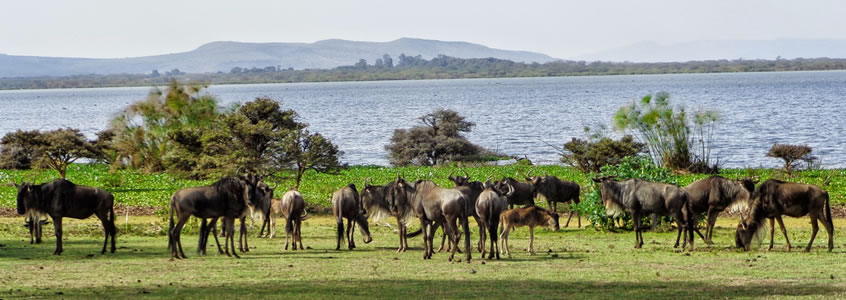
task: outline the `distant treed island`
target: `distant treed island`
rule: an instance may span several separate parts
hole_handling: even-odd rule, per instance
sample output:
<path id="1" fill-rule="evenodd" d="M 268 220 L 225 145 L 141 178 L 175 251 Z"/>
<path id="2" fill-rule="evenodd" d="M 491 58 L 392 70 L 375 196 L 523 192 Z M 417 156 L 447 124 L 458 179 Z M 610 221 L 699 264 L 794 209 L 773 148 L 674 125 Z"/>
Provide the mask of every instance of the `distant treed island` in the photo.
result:
<path id="1" fill-rule="evenodd" d="M 187 73 L 178 69 L 166 70 L 153 70 L 146 74 L 131 74 L 51 76 L 0 78 L 0 89 L 39 89 L 166 85 L 170 77 L 183 82 L 200 82 L 210 84 L 288 83 L 307 82 L 405 80 L 483 78 L 531 77 L 657 74 L 749 72 L 804 71 L 846 70 L 846 59 L 826 58 L 805 58 L 766 60 L 719 60 L 655 63 L 563 61 L 565 60 L 543 63 L 525 63 L 493 58 L 458 58 L 440 55 L 428 60 L 420 56 L 399 55 L 396 59 L 387 54 L 371 63 L 361 58 L 356 64 L 328 69 L 310 69 L 298 70 L 277 66 L 251 66 L 235 67 L 227 72 L 219 71 L 215 73 Z"/>

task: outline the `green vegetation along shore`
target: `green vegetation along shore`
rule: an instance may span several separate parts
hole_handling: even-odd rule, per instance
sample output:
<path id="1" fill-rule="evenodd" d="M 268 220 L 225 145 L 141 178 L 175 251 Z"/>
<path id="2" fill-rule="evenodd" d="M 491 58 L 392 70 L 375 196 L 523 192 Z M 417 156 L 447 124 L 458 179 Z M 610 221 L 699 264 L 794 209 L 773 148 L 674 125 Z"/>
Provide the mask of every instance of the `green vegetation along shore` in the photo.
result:
<path id="1" fill-rule="evenodd" d="M 343 169 L 336 175 L 310 172 L 302 183 L 300 191 L 312 210 L 326 211 L 330 204 L 331 193 L 349 183 L 353 183 L 359 186 L 369 177 L 376 184 L 383 184 L 395 179 L 398 173 L 409 179 L 430 179 L 443 186 L 452 186 L 447 177 L 451 171 L 461 175 L 465 171 L 475 180 L 483 181 L 489 176 L 495 180 L 507 176 L 523 178 L 530 169 L 534 174 L 547 174 L 578 183 L 582 186 L 584 194 L 594 186 L 589 177 L 575 169 L 570 167 L 552 165 L 542 166 L 531 166 L 516 164 L 505 166 L 485 166 L 461 168 L 453 166 L 425 167 L 401 167 L 353 166 Z M 179 188 L 209 184 L 215 180 L 202 181 L 179 179 L 165 173 L 144 174 L 133 170 L 119 170 L 110 174 L 108 166 L 100 164 L 74 164 L 68 170 L 68 179 L 78 184 L 101 187 L 115 194 L 117 204 L 128 206 L 140 206 L 165 208 L 172 194 Z M 810 170 L 796 172 L 790 181 L 820 185 L 830 193 L 832 205 L 846 205 L 846 169 L 830 169 L 828 170 Z M 5 183 L 26 181 L 43 182 L 55 179 L 57 174 L 51 170 L 36 169 L 34 170 L 0 170 L 0 181 Z M 723 169 L 720 174 L 730 178 L 748 176 L 760 176 L 761 181 L 777 176 L 778 172 L 771 169 Z M 0 208 L 10 209 L 15 206 L 15 188 L 3 185 L 0 189 Z M 683 186 L 710 175 L 698 174 L 676 175 L 678 184 Z M 275 195 L 279 197 L 294 184 L 293 180 L 278 183 Z M 827 187 L 824 182 L 828 176 L 831 180 Z"/>

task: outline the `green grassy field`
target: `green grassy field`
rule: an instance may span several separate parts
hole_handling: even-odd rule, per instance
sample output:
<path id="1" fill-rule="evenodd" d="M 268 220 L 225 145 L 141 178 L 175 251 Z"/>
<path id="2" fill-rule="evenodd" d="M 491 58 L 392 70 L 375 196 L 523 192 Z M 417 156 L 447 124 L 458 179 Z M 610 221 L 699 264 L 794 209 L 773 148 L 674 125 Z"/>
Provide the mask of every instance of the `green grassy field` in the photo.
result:
<path id="1" fill-rule="evenodd" d="M 355 299 L 410 298 L 501 298 L 517 297 L 529 299 L 574 298 L 647 299 L 679 298 L 820 298 L 843 299 L 846 295 L 846 272 L 843 267 L 846 256 L 846 219 L 836 219 L 836 250 L 830 254 L 822 248 L 828 240 L 824 233 L 819 236 L 811 253 L 785 251 L 783 237 L 777 236 L 775 250 L 743 252 L 731 248 L 735 219 L 721 217 L 715 239 L 717 245 L 708 249 L 699 239 L 694 252 L 678 252 L 671 248 L 675 234 L 670 230 L 643 233 L 646 243 L 643 249 L 632 249 L 635 235 L 631 232 L 599 232 L 589 229 L 563 228 L 559 232 L 537 229 L 535 246 L 539 254 L 532 256 L 520 249 L 528 246 L 528 234 L 525 228 L 518 229 L 511 237 L 513 259 L 483 260 L 474 250 L 472 262 L 450 263 L 446 254 L 436 254 L 432 260 L 423 261 L 420 236 L 410 240 L 411 250 L 396 254 L 397 235 L 389 228 L 372 224 L 373 242 L 365 245 L 357 233 L 358 249 L 336 251 L 332 218 L 315 215 L 303 224 L 305 251 L 283 251 L 284 231 L 274 240 L 251 238 L 251 251 L 236 259 L 214 253 L 204 257 L 195 256 L 197 235 L 186 234 L 183 241 L 188 260 L 171 260 L 166 249 L 166 236 L 155 234 L 163 224 L 155 216 L 118 218 L 118 253 L 99 255 L 102 239 L 96 220 L 65 221 L 65 253 L 59 257 L 51 255 L 55 241 L 51 227 L 45 230 L 46 242 L 40 245 L 30 245 L 20 218 L 0 218 L 0 298 L 132 298 L 140 296 L 171 299 L 192 298 L 283 298 L 316 299 L 346 298 Z M 793 246 L 805 246 L 811 231 L 806 219 L 787 218 L 787 224 Z M 479 239 L 474 228 L 473 241 Z"/>
<path id="2" fill-rule="evenodd" d="M 308 172 L 300 189 L 305 199 L 313 209 L 329 207 L 329 202 L 332 192 L 349 183 L 355 183 L 359 188 L 366 178 L 370 178 L 377 184 L 383 184 L 395 179 L 398 173 L 409 179 L 430 179 L 443 186 L 452 186 L 447 177 L 452 170 L 459 174 L 465 169 L 473 179 L 482 181 L 489 176 L 495 179 L 518 174 L 521 179 L 532 166 L 510 165 L 508 166 L 489 166 L 471 167 L 460 169 L 456 167 L 408 167 L 402 168 L 384 167 L 356 166 L 345 169 L 336 175 Z M 180 188 L 211 183 L 213 180 L 199 181 L 178 179 L 164 173 L 144 174 L 129 170 L 123 170 L 113 173 L 108 173 L 108 167 L 104 165 L 75 164 L 68 169 L 68 179 L 79 184 L 101 187 L 115 194 L 117 203 L 132 206 L 146 206 L 165 207 L 173 193 Z M 846 204 L 846 170 L 836 169 L 834 170 L 819 170 L 799 172 L 797 177 L 789 179 L 794 181 L 821 185 L 827 175 L 831 175 L 831 185 L 823 187 L 830 192 L 832 204 Z M 56 172 L 48 170 L 30 170 L 24 171 L 0 170 L 0 182 L 21 181 L 45 182 L 56 178 Z M 572 168 L 559 166 L 538 166 L 534 170 L 535 175 L 544 173 L 579 183 L 583 187 L 583 191 L 594 186 L 588 177 Z M 724 169 L 721 175 L 732 178 L 739 176 L 755 175 L 760 176 L 762 181 L 775 175 L 774 171 L 769 169 L 746 170 L 742 169 Z M 0 207 L 14 207 L 16 190 L 12 187 L 0 185 Z M 694 175 L 679 175 L 677 179 L 682 186 L 708 176 L 694 173 Z M 293 181 L 280 182 L 276 192 L 277 196 L 281 196 L 287 189 L 293 186 Z"/>

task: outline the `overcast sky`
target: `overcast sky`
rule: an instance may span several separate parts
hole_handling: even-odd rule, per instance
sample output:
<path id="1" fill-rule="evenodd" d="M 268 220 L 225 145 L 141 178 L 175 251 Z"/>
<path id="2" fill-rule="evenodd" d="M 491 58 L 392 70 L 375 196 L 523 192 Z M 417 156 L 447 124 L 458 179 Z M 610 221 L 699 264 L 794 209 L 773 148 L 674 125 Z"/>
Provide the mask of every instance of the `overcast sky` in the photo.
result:
<path id="1" fill-rule="evenodd" d="M 404 37 L 473 42 L 496 48 L 542 52 L 558 58 L 566 58 L 643 41 L 654 41 L 667 44 L 693 40 L 805 38 L 846 39 L 846 1 L 808 0 L 797 1 L 777 0 L 719 0 L 697 1 L 661 0 L 618 1 L 597 0 L 585 1 L 491 1 L 432 0 L 426 1 L 351 0 L 333 1 L 320 0 L 276 1 L 243 0 L 233 1 L 211 0 L 198 1 L 166 0 L 121 1 L 78 0 L 28 0 L 24 1 L 3 1 L 0 5 L 0 54 L 113 58 L 151 55 L 188 51 L 208 42 L 222 40 L 252 42 L 311 42 L 332 38 L 368 41 L 388 41 Z"/>

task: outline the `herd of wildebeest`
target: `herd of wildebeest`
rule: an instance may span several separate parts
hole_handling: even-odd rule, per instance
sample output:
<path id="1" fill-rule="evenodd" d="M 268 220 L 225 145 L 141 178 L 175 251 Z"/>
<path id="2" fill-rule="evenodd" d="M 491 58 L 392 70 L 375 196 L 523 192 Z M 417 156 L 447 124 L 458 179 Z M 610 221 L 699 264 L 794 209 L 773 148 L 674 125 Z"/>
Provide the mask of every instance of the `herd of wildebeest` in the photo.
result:
<path id="1" fill-rule="evenodd" d="M 366 179 L 360 192 L 353 183 L 342 187 L 332 195 L 332 211 L 337 223 L 337 250 L 345 242 L 349 249 L 355 249 L 354 232 L 358 226 L 365 243 L 371 242 L 368 219 L 392 216 L 397 220 L 400 253 L 408 250 L 408 238 L 423 234 L 425 259 L 430 259 L 434 253 L 434 235 L 440 226 L 444 232 L 439 251 L 444 251 L 445 241 L 452 261 L 461 239 L 459 225 L 463 228 L 465 261 L 471 260 L 469 217 L 474 218 L 479 226 L 478 251 L 489 259 L 509 254 L 508 235 L 515 227 L 528 226 L 530 234 L 529 252 L 533 254 L 534 228 L 542 225 L 559 230 L 558 204 L 579 203 L 581 189 L 579 185 L 553 176 L 525 176 L 525 181 L 509 177 L 496 181 L 473 181 L 465 171 L 465 176 L 448 176 L 455 187 L 441 187 L 429 180 L 406 181 L 400 174 L 395 180 L 384 185 L 373 185 Z M 621 181 L 606 177 L 592 179 L 598 184 L 602 203 L 608 216 L 631 215 L 636 238 L 635 248 L 643 247 L 643 216 L 671 216 L 679 229 L 674 248 L 684 235 L 683 248 L 693 249 L 695 231 L 707 244 L 712 244 L 713 229 L 718 215 L 730 207 L 740 212 L 741 218 L 735 233 L 735 245 L 748 251 L 757 232 L 766 228 L 765 219 L 769 219 L 771 250 L 776 220 L 785 238 L 787 250 L 791 248 L 781 216 L 801 217 L 807 215 L 811 218 L 812 234 L 804 251 L 810 251 L 818 230 L 820 220 L 828 233 L 828 250 L 832 251 L 834 230 L 828 193 L 818 186 L 770 179 L 755 187 L 757 180 L 752 178 L 732 179 L 712 175 L 685 187 L 636 179 Z M 300 226 L 307 215 L 305 201 L 297 190 L 288 190 L 281 199 L 273 198 L 274 189 L 253 174 L 223 178 L 208 186 L 184 188 L 174 193 L 170 202 L 170 218 L 168 230 L 168 247 L 173 258 L 185 258 L 181 241 L 181 230 L 192 215 L 201 219 L 198 253 L 205 255 L 209 234 L 214 237 L 220 253 L 237 256 L 234 239 L 235 220 L 240 219 L 239 252 L 248 252 L 246 217 L 261 219 L 263 223 L 259 235 L 275 236 L 275 220 L 278 215 L 286 219 L 286 251 L 291 241 L 294 250 L 303 249 Z M 95 215 L 101 220 L 105 236 L 101 253 L 105 253 L 111 238 L 111 252 L 115 252 L 114 196 L 103 189 L 78 185 L 62 178 L 48 183 L 36 184 L 25 182 L 17 185 L 17 213 L 25 216 L 31 243 L 41 243 L 41 227 L 51 218 L 55 228 L 57 256 L 62 253 L 62 218 L 83 219 Z M 225 237 L 223 250 L 219 244 L 216 223 L 219 218 L 223 219 L 221 236 Z M 416 217 L 422 228 L 409 234 L 407 224 Z M 535 206 L 535 198 L 546 198 L 549 209 Z M 701 216 L 706 218 L 704 236 L 696 226 Z M 565 227 L 569 225 L 573 213 L 569 213 Z"/>

